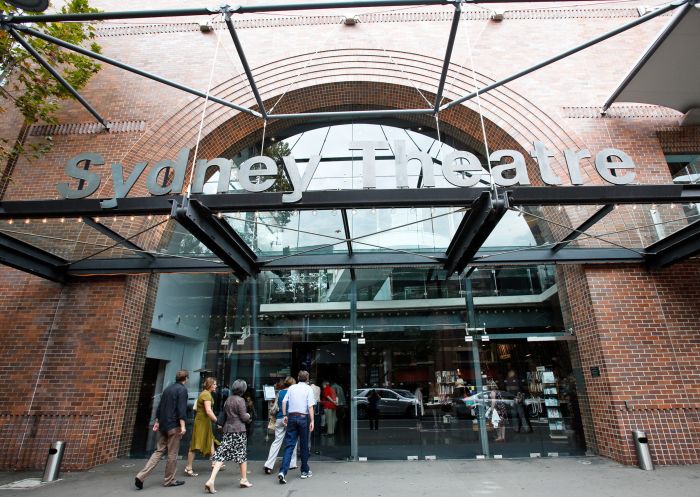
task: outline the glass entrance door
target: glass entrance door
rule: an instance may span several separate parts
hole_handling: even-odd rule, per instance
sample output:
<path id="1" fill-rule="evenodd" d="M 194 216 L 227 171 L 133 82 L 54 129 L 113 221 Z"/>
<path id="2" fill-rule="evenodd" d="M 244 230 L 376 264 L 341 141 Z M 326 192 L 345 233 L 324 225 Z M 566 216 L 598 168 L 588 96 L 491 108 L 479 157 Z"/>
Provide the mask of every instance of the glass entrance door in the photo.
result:
<path id="1" fill-rule="evenodd" d="M 485 426 L 486 453 L 491 456 L 514 457 L 574 455 L 582 455 L 586 452 L 578 401 L 578 386 L 582 384 L 577 378 L 571 363 L 568 342 L 561 337 L 522 336 L 518 337 L 492 335 L 488 341 L 477 340 L 482 383 L 481 390 L 468 397 L 464 402 L 476 415 L 479 422 Z"/>
<path id="2" fill-rule="evenodd" d="M 357 410 L 357 434 L 358 456 L 376 459 L 470 458 L 481 452 L 478 422 L 464 402 L 467 392 L 475 390 L 473 344 L 465 342 L 463 329 L 427 330 L 392 332 L 380 331 L 364 333 L 365 344 L 358 345 L 357 387 L 352 398 Z"/>

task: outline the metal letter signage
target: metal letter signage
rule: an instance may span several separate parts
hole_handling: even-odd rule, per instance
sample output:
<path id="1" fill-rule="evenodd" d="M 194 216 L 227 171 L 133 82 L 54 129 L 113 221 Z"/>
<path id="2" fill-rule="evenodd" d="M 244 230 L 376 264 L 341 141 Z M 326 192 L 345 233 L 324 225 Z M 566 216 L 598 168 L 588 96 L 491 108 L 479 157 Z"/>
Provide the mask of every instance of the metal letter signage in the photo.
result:
<path id="1" fill-rule="evenodd" d="M 230 189 L 231 179 L 236 180 L 244 190 L 251 192 L 266 192 L 276 183 L 280 165 L 268 156 L 255 156 L 238 165 L 231 159 L 196 160 L 191 192 L 197 194 L 202 193 L 209 169 L 215 168 L 219 174 L 216 193 L 227 193 Z M 434 159 L 424 151 L 407 152 L 405 141 L 397 140 L 391 144 L 387 141 L 358 141 L 349 143 L 348 150 L 361 151 L 363 188 L 376 188 L 376 158 L 378 150 L 391 150 L 394 155 L 396 188 L 408 188 L 408 165 L 415 160 L 420 167 L 422 180 L 420 188 L 435 187 Z M 66 175 L 79 181 L 76 189 L 68 183 L 56 184 L 59 194 L 65 199 L 80 199 L 94 194 L 102 183 L 96 167 L 106 163 L 98 153 L 82 153 L 70 159 L 65 168 Z M 480 183 L 489 184 L 489 172 L 474 154 L 466 151 L 452 151 L 443 157 L 441 171 L 445 180 L 456 187 L 472 187 Z M 182 148 L 174 160 L 163 160 L 154 165 L 147 175 L 146 187 L 151 195 L 182 194 L 190 149 Z M 516 150 L 498 150 L 491 153 L 489 160 L 492 164 L 491 175 L 495 184 L 500 186 L 531 185 L 524 155 Z M 634 160 L 622 150 L 607 148 L 595 154 L 595 169 L 603 180 L 616 185 L 631 184 L 635 179 Z M 310 156 L 302 177 L 297 160 L 292 155 L 281 158 L 292 190 L 282 195 L 282 203 L 298 202 L 309 186 L 322 160 L 320 155 Z M 125 198 L 147 168 L 148 162 L 137 163 L 125 181 L 123 175 L 124 167 L 118 163 L 111 164 L 114 198 L 100 201 L 103 208 L 115 208 L 119 198 Z M 542 182 L 548 185 L 563 185 L 563 180 L 550 167 L 550 159 L 555 155 L 540 141 L 535 141 L 530 155 L 537 162 Z M 565 150 L 563 154 L 571 185 L 583 185 L 580 162 L 592 157 L 588 150 Z"/>

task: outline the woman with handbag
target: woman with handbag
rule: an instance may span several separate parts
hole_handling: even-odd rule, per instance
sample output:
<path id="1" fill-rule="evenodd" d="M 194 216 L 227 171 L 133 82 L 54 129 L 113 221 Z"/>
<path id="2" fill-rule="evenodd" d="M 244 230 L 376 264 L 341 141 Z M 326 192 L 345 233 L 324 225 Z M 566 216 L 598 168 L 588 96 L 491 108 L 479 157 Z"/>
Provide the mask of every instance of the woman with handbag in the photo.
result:
<path id="1" fill-rule="evenodd" d="M 212 429 L 212 422 L 216 422 L 217 419 L 213 410 L 213 400 L 212 393 L 217 389 L 217 380 L 213 377 L 206 377 L 203 390 L 199 396 L 195 405 L 196 413 L 194 420 L 191 442 L 187 459 L 187 464 L 184 470 L 185 475 L 191 477 L 195 477 L 199 474 L 194 472 L 192 467 L 195 456 L 195 452 L 199 452 L 204 456 L 210 456 L 214 451 L 215 440 Z"/>
<path id="2" fill-rule="evenodd" d="M 225 461 L 233 461 L 239 464 L 241 476 L 240 483 L 240 488 L 249 488 L 253 485 L 247 480 L 247 445 L 246 424 L 251 421 L 251 416 L 247 413 L 245 402 L 242 396 L 247 391 L 247 383 L 243 380 L 238 379 L 233 383 L 231 395 L 224 405 L 226 419 L 223 425 L 223 439 L 212 458 L 214 463 L 211 475 L 205 484 L 205 491 L 209 493 L 216 493 L 214 485 L 217 474 Z"/>
<path id="3" fill-rule="evenodd" d="M 282 445 L 286 432 L 286 426 L 284 425 L 282 411 L 282 401 L 286 395 L 290 386 L 296 383 L 292 376 L 287 376 L 283 384 L 284 388 L 280 390 L 275 401 L 270 409 L 271 417 L 274 415 L 274 425 L 272 426 L 274 430 L 275 436 L 270 448 L 267 460 L 264 465 L 264 470 L 265 474 L 271 474 L 273 470 L 276 459 Z M 295 446 L 292 457 L 292 464 L 289 469 L 295 469 L 297 465 L 297 446 Z M 268 424 L 268 429 L 270 428 L 270 424 Z"/>

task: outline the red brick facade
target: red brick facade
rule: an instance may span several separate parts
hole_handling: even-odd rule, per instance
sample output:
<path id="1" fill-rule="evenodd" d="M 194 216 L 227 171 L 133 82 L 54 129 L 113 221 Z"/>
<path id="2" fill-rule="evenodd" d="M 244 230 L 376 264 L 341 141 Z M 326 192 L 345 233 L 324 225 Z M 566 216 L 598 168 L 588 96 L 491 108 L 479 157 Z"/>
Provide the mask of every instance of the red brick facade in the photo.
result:
<path id="1" fill-rule="evenodd" d="M 1 269 L 0 360 L 3 406 L 0 410 L 0 468 L 41 468 L 49 441 L 67 439 L 66 469 L 85 469 L 128 453 L 158 277 L 146 276 L 83 278 L 61 286 L 5 267 Z M 700 264 L 691 261 L 662 271 L 633 266 L 563 267 L 559 272 L 560 295 L 567 325 L 578 338 L 575 360 L 586 374 L 586 389 L 580 400 L 588 447 L 597 453 L 630 465 L 635 461 L 630 429 L 646 429 L 655 464 L 700 463 L 700 323 Z M 240 24 L 240 34 L 267 108 L 275 104 L 275 112 L 425 107 L 434 97 L 452 10 L 426 7 L 403 13 L 365 15 L 354 28 L 339 24 L 337 15 L 245 18 Z M 489 149 L 516 148 L 528 158 L 532 140 L 541 139 L 557 154 L 554 169 L 566 179 L 560 152 L 563 148 L 587 148 L 592 152 L 612 145 L 630 153 L 638 166 L 638 182 L 651 184 L 671 181 L 663 154 L 700 152 L 700 128 L 680 128 L 674 111 L 620 117 L 613 109 L 605 119 L 586 110 L 600 105 L 668 17 L 662 18 L 481 97 Z M 106 65 L 82 94 L 110 121 L 122 124 L 121 131 L 94 132 L 89 114 L 75 102 L 66 103 L 59 116 L 60 126 L 47 130 L 35 125 L 26 140 L 42 140 L 51 132 L 54 146 L 39 160 L 22 159 L 5 170 L 13 173 L 2 200 L 57 199 L 55 184 L 66 179 L 63 168 L 68 158 L 82 151 L 98 151 L 108 163 L 122 162 L 128 174 L 135 163 L 173 158 L 180 147 L 195 147 L 205 104 L 199 99 Z M 509 10 L 503 23 L 492 23 L 483 11 L 471 8 L 462 22 L 446 87 L 446 97 L 455 98 L 472 91 L 474 78 L 483 86 L 637 17 L 635 8 L 578 8 Z M 100 25 L 98 40 L 107 55 L 198 89 L 207 89 L 213 54 L 219 46 L 212 94 L 249 107 L 255 104 L 225 30 L 203 35 L 189 19 L 142 26 L 115 22 Z M 206 111 L 198 157 L 212 159 L 230 148 L 262 140 L 262 121 L 209 102 Z M 484 147 L 476 100 L 439 115 L 441 130 L 477 147 Z M 640 210 L 621 208 L 594 229 L 609 233 L 645 223 Z M 634 246 L 648 245 L 652 233 L 628 230 L 609 240 Z M 550 215 L 569 226 L 588 216 L 591 206 Z M 86 240 L 87 234 L 78 227 L 64 250 L 72 259 L 89 254 L 72 241 Z M 0 125 L 2 135 L 15 140 L 19 122 L 5 114 Z M 120 232 L 130 235 L 142 229 L 141 223 L 119 220 Z M 268 137 L 294 122 L 271 121 L 265 131 Z M 586 184 L 603 183 L 590 164 L 584 173 Z M 108 197 L 114 192 L 105 174 L 97 197 Z M 104 10 L 120 10 L 121 2 L 96 2 Z M 433 117 L 413 118 L 417 124 L 436 125 Z M 161 232 L 139 243 L 154 247 Z M 533 160 L 527 160 L 534 184 L 538 177 Z M 567 230 L 559 226 L 547 226 L 558 237 Z M 600 366 L 600 378 L 589 377 L 592 366 Z M 145 194 L 142 181 L 129 195 Z M 587 245 L 606 245 L 593 238 Z"/>

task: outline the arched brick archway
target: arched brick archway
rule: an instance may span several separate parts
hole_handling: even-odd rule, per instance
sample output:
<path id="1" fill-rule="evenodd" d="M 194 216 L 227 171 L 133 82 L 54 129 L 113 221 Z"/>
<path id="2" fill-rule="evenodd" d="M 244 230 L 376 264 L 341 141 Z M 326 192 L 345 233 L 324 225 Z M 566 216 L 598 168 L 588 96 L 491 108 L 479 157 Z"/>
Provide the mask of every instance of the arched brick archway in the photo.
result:
<path id="1" fill-rule="evenodd" d="M 365 49 L 338 49 L 317 54 L 309 64 L 310 54 L 301 54 L 276 61 L 254 69 L 257 84 L 267 110 L 273 108 L 275 113 L 300 113 L 316 111 L 427 108 L 432 106 L 442 63 L 440 59 L 419 54 Z M 528 159 L 533 140 L 542 140 L 554 150 L 569 148 L 586 148 L 582 142 L 557 119 L 548 115 L 522 95 L 503 86 L 480 96 L 480 105 L 475 98 L 438 115 L 440 130 L 483 150 L 483 139 L 479 111 L 483 114 L 489 150 L 508 148 L 521 150 Z M 155 161 L 172 157 L 181 147 L 196 148 L 203 112 L 204 120 L 197 156 L 203 158 L 215 158 L 235 144 L 252 143 L 262 135 L 263 120 L 219 105 L 196 99 L 153 124 L 141 140 L 123 159 L 126 168 L 142 160 Z M 451 66 L 446 82 L 445 101 L 473 92 L 475 79 L 480 87 L 493 83 L 493 79 L 463 67 Z M 211 90 L 212 94 L 251 108 L 256 106 L 245 78 L 237 77 L 221 83 Z M 271 120 L 266 125 L 269 134 L 299 122 Z M 436 127 L 433 116 L 413 116 L 412 121 Z M 555 171 L 566 177 L 562 162 L 556 159 L 551 163 Z M 597 181 L 597 175 L 591 174 L 588 180 Z M 533 184 L 540 175 L 533 174 Z M 589 173 L 584 166 L 583 177 Z M 144 193 L 135 189 L 133 195 Z M 528 161 L 529 168 L 535 165 Z"/>

